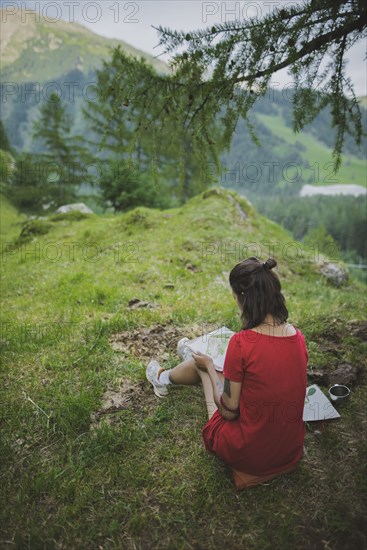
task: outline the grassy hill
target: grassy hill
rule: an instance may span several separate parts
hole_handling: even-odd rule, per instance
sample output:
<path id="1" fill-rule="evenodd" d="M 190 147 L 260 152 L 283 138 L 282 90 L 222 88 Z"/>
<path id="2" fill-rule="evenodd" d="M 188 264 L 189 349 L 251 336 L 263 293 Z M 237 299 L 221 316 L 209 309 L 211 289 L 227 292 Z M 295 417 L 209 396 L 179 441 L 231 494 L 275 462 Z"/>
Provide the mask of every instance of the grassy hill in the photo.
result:
<path id="1" fill-rule="evenodd" d="M 362 158 L 358 158 L 354 155 L 348 154 L 343 154 L 343 163 L 338 173 L 333 174 L 333 166 L 332 149 L 321 142 L 308 132 L 301 132 L 295 135 L 291 128 L 283 124 L 284 120 L 281 115 L 275 115 L 257 114 L 258 119 L 275 135 L 281 137 L 284 142 L 277 148 L 280 157 L 284 156 L 294 144 L 296 140 L 299 146 L 304 164 L 301 169 L 303 182 L 308 181 L 316 185 L 323 185 L 343 183 L 356 183 L 363 186 L 367 186 L 366 173 L 366 163 Z M 292 179 L 297 177 L 297 171 L 290 168 L 286 170 L 287 178 Z M 279 182 L 281 186 L 285 180 Z"/>
<path id="2" fill-rule="evenodd" d="M 159 71 L 166 72 L 167 68 L 166 64 L 150 55 L 133 47 L 122 40 L 106 38 L 94 33 L 82 25 L 61 20 L 52 22 L 41 15 L 36 23 L 36 11 L 34 16 L 28 12 L 26 16 L 26 23 L 22 22 L 22 13 L 20 9 L 16 14 L 6 16 L 6 10 L 0 9 L 0 15 L 5 22 L 2 25 L 1 52 L 1 70 L 3 81 L 21 84 L 32 81 L 42 84 L 48 81 L 59 78 L 76 69 L 85 75 L 100 66 L 103 59 L 109 57 L 110 48 L 120 45 L 124 51 L 139 58 L 143 57 Z"/>
<path id="3" fill-rule="evenodd" d="M 364 490 L 366 445 L 361 435 L 365 423 L 366 363 L 365 286 L 355 281 L 339 289 L 329 286 L 319 273 L 311 252 L 298 248 L 298 262 L 290 235 L 276 224 L 259 215 L 246 200 L 233 193 L 213 189 L 196 197 L 180 208 L 163 211 L 139 208 L 121 215 L 60 216 L 21 225 L 24 220 L 3 200 L 2 315 L 1 427 L 2 496 L 0 530 L 3 547 L 117 549 L 177 548 L 320 549 L 326 540 L 333 550 L 364 547 L 365 494 Z M 228 286 L 228 272 L 242 257 L 255 254 L 268 257 L 269 242 L 275 244 L 274 252 L 292 322 L 304 332 L 308 345 L 310 371 L 333 370 L 343 362 L 358 366 L 363 372 L 348 404 L 341 410 L 342 420 L 314 426 L 307 432 L 304 456 L 295 473 L 236 495 L 229 469 L 204 450 L 200 432 L 207 418 L 201 387 L 174 387 L 166 399 L 158 401 L 145 379 L 145 366 L 153 355 L 166 367 L 176 365 L 175 346 L 181 335 L 193 336 L 224 324 L 236 331 L 240 329 L 239 316 Z"/>
<path id="4" fill-rule="evenodd" d="M 337 183 L 366 185 L 366 175 L 365 158 L 367 143 L 366 138 L 362 138 L 362 146 L 358 147 L 351 136 L 345 135 L 341 167 L 337 173 L 333 172 L 334 159 L 332 154 L 336 130 L 331 128 L 331 120 L 329 114 L 324 110 L 300 132 L 294 133 L 292 127 L 293 118 L 292 103 L 290 99 L 286 99 L 280 92 L 274 90 L 271 95 L 272 101 L 266 95 L 255 103 L 251 117 L 251 122 L 260 141 L 259 147 L 251 139 L 243 121 L 239 122 L 229 151 L 223 154 L 223 168 L 221 176 L 222 183 L 247 195 L 256 203 L 256 197 L 262 197 L 283 194 L 287 196 L 291 194 L 296 195 L 304 184 L 323 185 L 332 185 Z M 367 131 L 367 111 L 362 107 L 362 123 Z M 224 174 L 226 167 L 229 171 L 228 175 Z"/>

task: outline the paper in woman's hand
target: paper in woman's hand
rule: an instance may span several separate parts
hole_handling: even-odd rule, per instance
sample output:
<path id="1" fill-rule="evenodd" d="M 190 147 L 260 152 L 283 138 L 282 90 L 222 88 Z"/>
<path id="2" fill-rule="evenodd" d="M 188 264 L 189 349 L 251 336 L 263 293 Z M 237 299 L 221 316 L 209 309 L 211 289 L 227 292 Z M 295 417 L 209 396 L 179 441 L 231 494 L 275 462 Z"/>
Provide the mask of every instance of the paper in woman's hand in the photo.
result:
<path id="1" fill-rule="evenodd" d="M 224 326 L 223 327 L 203 335 L 186 343 L 186 345 L 192 352 L 201 352 L 211 357 L 215 366 L 216 370 L 221 371 L 223 370 L 225 357 L 229 341 L 234 332 Z"/>

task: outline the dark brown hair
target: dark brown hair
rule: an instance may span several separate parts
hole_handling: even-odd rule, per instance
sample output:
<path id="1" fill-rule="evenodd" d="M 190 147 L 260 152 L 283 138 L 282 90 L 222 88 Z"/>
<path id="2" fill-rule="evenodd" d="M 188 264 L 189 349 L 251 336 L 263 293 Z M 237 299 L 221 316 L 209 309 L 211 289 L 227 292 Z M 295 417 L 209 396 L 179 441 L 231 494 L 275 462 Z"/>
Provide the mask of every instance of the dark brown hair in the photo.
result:
<path id="1" fill-rule="evenodd" d="M 237 264 L 231 271 L 229 276 L 229 280 L 231 287 L 236 294 L 242 307 L 242 312 L 243 330 L 250 329 L 259 325 L 263 322 L 267 314 L 271 314 L 274 318 L 275 322 L 280 324 L 286 321 L 288 317 L 288 311 L 285 305 L 285 300 L 281 290 L 280 280 L 276 274 L 270 270 L 278 264 L 275 260 L 271 258 L 264 263 L 255 257 L 251 257 Z"/>

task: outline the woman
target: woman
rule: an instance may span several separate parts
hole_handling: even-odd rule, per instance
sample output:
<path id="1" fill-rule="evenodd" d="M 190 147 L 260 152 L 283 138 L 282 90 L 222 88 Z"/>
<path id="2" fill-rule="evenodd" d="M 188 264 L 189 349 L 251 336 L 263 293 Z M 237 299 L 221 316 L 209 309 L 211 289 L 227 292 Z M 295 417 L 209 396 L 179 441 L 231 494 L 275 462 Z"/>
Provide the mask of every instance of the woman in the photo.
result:
<path id="1" fill-rule="evenodd" d="M 237 264 L 230 273 L 229 280 L 233 296 L 239 307 L 243 324 L 242 330 L 232 336 L 229 342 L 222 374 L 217 372 L 210 357 L 200 353 L 190 353 L 190 357 L 171 370 L 163 370 L 154 360 L 147 367 L 147 377 L 159 397 L 166 395 L 168 384 L 189 385 L 202 381 L 207 405 L 209 419 L 202 431 L 205 447 L 233 468 L 237 487 L 251 486 L 293 469 L 302 456 L 304 437 L 303 411 L 306 388 L 306 370 L 308 356 L 304 337 L 298 329 L 287 323 L 288 313 L 278 277 L 272 270 L 277 264 L 273 258 L 263 263 L 254 256 Z"/>

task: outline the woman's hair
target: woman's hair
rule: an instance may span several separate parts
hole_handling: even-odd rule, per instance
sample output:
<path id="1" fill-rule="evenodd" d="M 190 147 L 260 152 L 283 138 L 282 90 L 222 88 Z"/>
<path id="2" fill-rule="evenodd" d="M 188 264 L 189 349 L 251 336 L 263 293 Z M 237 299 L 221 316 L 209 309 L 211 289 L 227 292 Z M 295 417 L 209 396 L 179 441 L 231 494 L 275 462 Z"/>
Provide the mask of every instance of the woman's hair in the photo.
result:
<path id="1" fill-rule="evenodd" d="M 288 317 L 288 311 L 285 305 L 285 300 L 281 290 L 280 282 L 278 276 L 271 269 L 277 265 L 275 260 L 271 258 L 264 263 L 255 257 L 251 257 L 237 264 L 231 271 L 229 276 L 229 280 L 231 287 L 236 294 L 242 307 L 242 313 L 243 329 L 250 329 L 257 326 L 263 322 L 267 314 L 271 314 L 274 318 L 274 321 L 280 324 L 286 321 Z"/>

